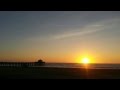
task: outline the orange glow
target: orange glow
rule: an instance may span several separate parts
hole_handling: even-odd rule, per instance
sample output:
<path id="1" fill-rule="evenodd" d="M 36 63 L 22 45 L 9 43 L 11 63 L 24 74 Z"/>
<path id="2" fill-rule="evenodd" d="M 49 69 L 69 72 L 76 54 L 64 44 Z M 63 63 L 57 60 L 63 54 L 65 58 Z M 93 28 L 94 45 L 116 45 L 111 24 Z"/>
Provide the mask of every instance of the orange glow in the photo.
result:
<path id="1" fill-rule="evenodd" d="M 90 59 L 85 57 L 85 58 L 82 59 L 81 63 L 85 64 L 89 64 L 90 63 Z"/>
<path id="2" fill-rule="evenodd" d="M 92 60 L 93 62 L 93 58 L 89 55 L 90 56 L 86 55 L 82 55 L 80 56 L 81 55 L 77 56 L 76 61 L 78 63 L 86 64 L 93 63 Z"/>

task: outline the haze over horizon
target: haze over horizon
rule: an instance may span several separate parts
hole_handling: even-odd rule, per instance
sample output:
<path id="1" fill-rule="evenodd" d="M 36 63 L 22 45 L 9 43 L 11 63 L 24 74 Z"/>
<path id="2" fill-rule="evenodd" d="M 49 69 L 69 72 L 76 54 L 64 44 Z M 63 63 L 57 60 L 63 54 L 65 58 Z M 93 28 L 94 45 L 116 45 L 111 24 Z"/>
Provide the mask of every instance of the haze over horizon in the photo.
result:
<path id="1" fill-rule="evenodd" d="M 91 59 L 91 63 L 120 63 L 120 11 L 0 11 L 0 60 L 7 61 L 15 60 L 18 61 L 35 61 L 39 59 L 42 59 L 46 61 L 44 62 L 66 62 L 71 63 L 71 62 L 75 63 L 79 60 L 84 57 L 88 57 Z"/>

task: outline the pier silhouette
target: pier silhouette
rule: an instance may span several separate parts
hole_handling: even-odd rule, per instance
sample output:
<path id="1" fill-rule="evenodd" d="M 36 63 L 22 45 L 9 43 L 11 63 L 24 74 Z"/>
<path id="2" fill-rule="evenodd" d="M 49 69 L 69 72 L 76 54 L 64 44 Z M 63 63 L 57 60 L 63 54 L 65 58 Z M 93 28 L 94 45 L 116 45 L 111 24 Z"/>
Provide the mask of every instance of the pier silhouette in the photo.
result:
<path id="1" fill-rule="evenodd" d="M 39 60 L 36 62 L 0 62 L 0 67 L 28 67 L 41 66 L 45 65 L 45 61 L 44 63 L 43 60 Z"/>

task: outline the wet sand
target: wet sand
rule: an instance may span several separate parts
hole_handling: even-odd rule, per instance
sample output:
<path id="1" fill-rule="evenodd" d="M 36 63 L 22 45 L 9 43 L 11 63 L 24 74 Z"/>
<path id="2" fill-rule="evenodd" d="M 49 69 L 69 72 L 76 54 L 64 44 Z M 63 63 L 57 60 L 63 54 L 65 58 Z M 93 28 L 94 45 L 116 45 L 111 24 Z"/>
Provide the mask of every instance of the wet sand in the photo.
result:
<path id="1" fill-rule="evenodd" d="M 57 68 L 41 67 L 30 67 L 26 68 L 14 67 L 0 67 L 0 79 L 120 79 L 120 70 L 118 69 L 89 69 L 73 68 Z"/>

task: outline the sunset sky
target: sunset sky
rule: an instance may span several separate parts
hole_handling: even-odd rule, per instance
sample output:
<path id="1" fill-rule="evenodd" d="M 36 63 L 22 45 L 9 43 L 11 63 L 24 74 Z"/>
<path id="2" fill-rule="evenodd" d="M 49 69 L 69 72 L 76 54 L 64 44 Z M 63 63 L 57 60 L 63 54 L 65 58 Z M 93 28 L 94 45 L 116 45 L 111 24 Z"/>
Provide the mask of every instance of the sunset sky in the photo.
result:
<path id="1" fill-rule="evenodd" d="M 79 62 L 80 58 L 87 57 L 91 59 L 91 63 L 120 63 L 120 11 L 0 11 L 0 60 L 3 61 L 35 61 L 39 59 L 43 59 L 46 62 L 57 62 L 74 63 Z"/>

